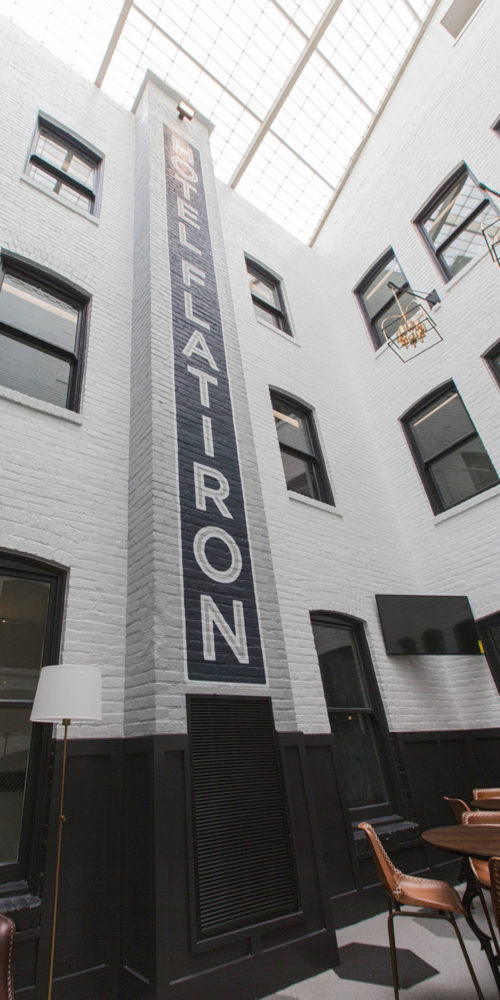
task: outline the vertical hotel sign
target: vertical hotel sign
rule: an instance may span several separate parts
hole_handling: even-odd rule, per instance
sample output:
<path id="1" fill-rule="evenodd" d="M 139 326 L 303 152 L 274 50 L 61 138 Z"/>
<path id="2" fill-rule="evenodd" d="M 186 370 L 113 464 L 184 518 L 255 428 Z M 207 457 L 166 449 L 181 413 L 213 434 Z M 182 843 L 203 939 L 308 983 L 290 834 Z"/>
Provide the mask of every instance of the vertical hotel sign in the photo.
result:
<path id="1" fill-rule="evenodd" d="M 193 680 L 266 683 L 244 502 L 214 266 L 199 152 L 165 125 L 165 148 L 168 230 L 171 273 L 175 387 L 185 627 L 188 677 Z"/>

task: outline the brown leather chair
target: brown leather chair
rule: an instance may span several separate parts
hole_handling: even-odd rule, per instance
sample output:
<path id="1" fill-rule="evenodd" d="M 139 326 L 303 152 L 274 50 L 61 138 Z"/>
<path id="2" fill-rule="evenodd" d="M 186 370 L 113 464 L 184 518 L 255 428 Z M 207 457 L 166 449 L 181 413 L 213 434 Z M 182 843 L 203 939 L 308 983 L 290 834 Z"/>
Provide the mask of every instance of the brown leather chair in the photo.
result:
<path id="1" fill-rule="evenodd" d="M 500 788 L 477 788 L 473 790 L 473 799 L 477 800 L 487 798 L 500 798 Z"/>
<path id="2" fill-rule="evenodd" d="M 464 813 L 469 811 L 469 807 L 463 800 L 456 798 L 451 798 L 444 796 L 444 801 L 446 801 L 452 811 L 454 816 L 457 823 L 461 824 L 462 820 L 462 816 Z"/>
<path id="3" fill-rule="evenodd" d="M 494 916 L 497 927 L 500 931 L 500 858 L 494 857 L 489 860 L 489 870 L 491 889 L 491 894 Z"/>
<path id="4" fill-rule="evenodd" d="M 12 920 L 0 913 L 0 1000 L 14 1000 L 14 992 L 12 966 L 13 949 L 13 945 L 15 933 L 15 925 Z"/>
<path id="5" fill-rule="evenodd" d="M 457 892 L 446 882 L 406 875 L 394 866 L 372 826 L 363 822 L 359 826 L 367 836 L 380 880 L 389 898 L 388 930 L 395 1000 L 399 1000 L 399 982 L 393 921 L 396 916 L 431 917 L 446 919 L 453 927 L 457 937 L 479 1000 L 484 999 L 461 934 L 455 920 L 454 914 L 466 915 Z M 400 909 L 403 905 L 421 909 L 407 911 Z"/>

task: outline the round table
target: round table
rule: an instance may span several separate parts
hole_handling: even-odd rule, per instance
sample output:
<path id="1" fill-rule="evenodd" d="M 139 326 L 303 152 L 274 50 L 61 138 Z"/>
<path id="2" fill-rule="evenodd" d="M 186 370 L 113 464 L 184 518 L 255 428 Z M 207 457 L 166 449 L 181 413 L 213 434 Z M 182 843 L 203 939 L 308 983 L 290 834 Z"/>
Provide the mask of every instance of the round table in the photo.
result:
<path id="1" fill-rule="evenodd" d="M 434 828 L 422 833 L 423 839 L 427 842 L 450 852 L 487 859 L 494 856 L 500 856 L 500 816 L 499 819 L 499 826 L 491 825 L 457 825 Z"/>
<path id="2" fill-rule="evenodd" d="M 500 811 L 500 798 L 485 798 L 483 799 L 475 800 L 470 803 L 470 809 L 475 810 Z"/>
<path id="3" fill-rule="evenodd" d="M 422 832 L 422 838 L 428 843 L 456 854 L 462 854 L 466 859 L 470 856 L 484 859 L 488 859 L 494 856 L 500 857 L 500 826 L 490 825 L 455 825 L 435 828 Z M 465 867 L 467 874 L 467 886 L 462 901 L 467 921 L 479 940 L 491 967 L 500 996 L 500 969 L 492 949 L 492 941 L 489 935 L 484 932 L 475 921 L 472 914 L 472 902 L 477 893 L 475 881 L 471 866 L 467 863 Z"/>

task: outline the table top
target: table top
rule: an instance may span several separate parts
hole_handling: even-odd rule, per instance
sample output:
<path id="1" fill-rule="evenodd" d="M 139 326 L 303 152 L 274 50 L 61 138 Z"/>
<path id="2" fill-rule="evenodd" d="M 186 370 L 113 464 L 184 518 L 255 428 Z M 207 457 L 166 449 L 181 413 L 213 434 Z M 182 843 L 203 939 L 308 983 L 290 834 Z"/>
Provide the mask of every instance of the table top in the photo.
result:
<path id="1" fill-rule="evenodd" d="M 476 857 L 488 859 L 494 856 L 500 856 L 500 826 L 490 825 L 480 825 L 464 826 L 456 825 L 434 828 L 423 832 L 422 837 L 425 841 L 433 845 L 458 854 L 464 854 Z"/>
<path id="2" fill-rule="evenodd" d="M 497 798 L 486 798 L 472 801 L 470 804 L 471 809 L 473 810 L 480 809 L 478 810 L 496 811 L 500 811 L 500 798 L 496 797 Z"/>

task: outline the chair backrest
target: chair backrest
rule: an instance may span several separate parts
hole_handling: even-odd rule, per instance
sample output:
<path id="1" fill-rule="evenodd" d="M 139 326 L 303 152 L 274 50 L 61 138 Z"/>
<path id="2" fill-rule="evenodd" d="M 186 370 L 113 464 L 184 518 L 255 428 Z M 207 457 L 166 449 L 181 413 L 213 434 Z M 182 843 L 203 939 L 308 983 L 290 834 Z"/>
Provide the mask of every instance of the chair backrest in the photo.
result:
<path id="1" fill-rule="evenodd" d="M 492 798 L 496 798 L 500 797 L 500 788 L 474 788 L 473 791 L 473 799 Z"/>
<path id="2" fill-rule="evenodd" d="M 495 920 L 500 931 L 500 858 L 494 857 L 489 860 L 489 868 L 491 888 L 491 898 Z"/>
<path id="3" fill-rule="evenodd" d="M 462 816 L 464 813 L 469 811 L 469 807 L 463 800 L 456 798 L 451 798 L 444 796 L 444 801 L 446 801 L 450 807 L 457 823 L 462 823 Z"/>
<path id="4" fill-rule="evenodd" d="M 12 920 L 0 913 L 0 1000 L 14 1000 L 14 993 L 12 968 L 13 946 L 15 931 L 15 926 Z"/>
<path id="5" fill-rule="evenodd" d="M 402 874 L 395 866 L 387 854 L 378 836 L 372 826 L 366 823 L 359 823 L 358 828 L 363 830 L 367 836 L 377 870 L 381 884 L 389 895 L 393 897 L 398 888 L 400 879 Z"/>
<path id="6" fill-rule="evenodd" d="M 465 825 L 500 825 L 500 811 L 473 810 L 463 813 L 462 818 L 462 823 Z"/>

